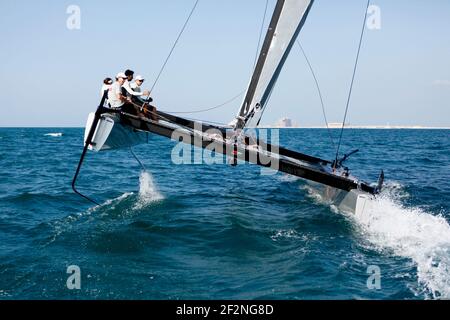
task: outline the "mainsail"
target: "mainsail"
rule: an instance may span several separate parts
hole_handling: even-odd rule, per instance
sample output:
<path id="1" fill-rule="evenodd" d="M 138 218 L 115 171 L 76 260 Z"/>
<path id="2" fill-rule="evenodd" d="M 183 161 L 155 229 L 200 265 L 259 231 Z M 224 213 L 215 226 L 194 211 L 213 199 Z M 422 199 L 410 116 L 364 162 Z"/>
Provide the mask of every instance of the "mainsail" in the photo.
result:
<path id="1" fill-rule="evenodd" d="M 314 0 L 278 0 L 253 74 L 243 102 L 238 114 L 234 122 L 235 129 L 242 129 L 245 127 L 254 127 L 258 126 L 265 108 L 279 75 L 291 49 L 295 42 L 299 33 L 303 26 Z"/>

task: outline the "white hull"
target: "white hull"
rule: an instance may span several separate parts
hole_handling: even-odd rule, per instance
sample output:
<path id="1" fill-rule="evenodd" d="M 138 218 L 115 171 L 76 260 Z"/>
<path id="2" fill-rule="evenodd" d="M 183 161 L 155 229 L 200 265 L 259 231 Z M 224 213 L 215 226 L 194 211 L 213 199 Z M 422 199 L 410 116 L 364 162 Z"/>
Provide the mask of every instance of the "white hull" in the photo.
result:
<path id="1" fill-rule="evenodd" d="M 309 181 L 307 182 L 313 190 L 315 192 L 319 195 L 324 202 L 331 204 L 335 206 L 341 211 L 358 215 L 362 214 L 366 208 L 370 205 L 375 198 L 374 196 L 368 193 L 355 189 L 348 191 L 342 190 L 322 184 L 317 183 Z"/>
<path id="2" fill-rule="evenodd" d="M 102 116 L 98 124 L 91 143 L 88 148 L 93 151 L 101 151 L 124 148 L 146 143 L 148 143 L 148 139 L 149 133 L 137 130 L 121 124 L 117 115 L 109 114 Z M 95 116 L 95 113 L 90 113 L 87 122 L 85 130 L 85 141 L 90 130 Z"/>

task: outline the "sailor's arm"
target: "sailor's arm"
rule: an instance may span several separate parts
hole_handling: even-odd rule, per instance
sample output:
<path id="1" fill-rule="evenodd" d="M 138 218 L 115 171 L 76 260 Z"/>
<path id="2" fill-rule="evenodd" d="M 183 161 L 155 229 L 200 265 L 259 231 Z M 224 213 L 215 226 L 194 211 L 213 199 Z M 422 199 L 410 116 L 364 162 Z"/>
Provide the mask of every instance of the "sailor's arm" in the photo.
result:
<path id="1" fill-rule="evenodd" d="M 123 88 L 127 91 L 127 93 L 133 96 L 138 96 L 136 97 L 143 96 L 148 96 L 149 94 L 150 93 L 146 90 L 143 91 L 145 92 L 137 92 L 133 90 L 130 86 L 129 82 L 127 82 L 123 84 Z"/>

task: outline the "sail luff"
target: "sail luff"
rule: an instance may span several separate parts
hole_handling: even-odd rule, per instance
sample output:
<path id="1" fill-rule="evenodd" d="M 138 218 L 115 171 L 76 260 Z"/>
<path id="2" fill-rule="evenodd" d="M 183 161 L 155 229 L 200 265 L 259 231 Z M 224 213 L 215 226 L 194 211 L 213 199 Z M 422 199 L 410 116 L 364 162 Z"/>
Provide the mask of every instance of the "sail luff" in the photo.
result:
<path id="1" fill-rule="evenodd" d="M 245 117 L 248 113 L 249 109 L 259 82 L 268 54 L 276 29 L 285 1 L 286 0 L 278 0 L 271 21 L 262 47 L 260 53 L 258 60 L 256 65 L 244 100 L 241 108 L 239 112 L 239 117 Z"/>
<path id="2" fill-rule="evenodd" d="M 266 108 L 265 108 L 268 102 L 276 82 L 277 81 L 285 62 L 289 55 L 291 50 L 295 43 L 297 38 L 305 23 L 313 2 L 315 0 L 311 0 L 311 2 L 308 6 L 294 35 L 291 39 L 287 49 L 284 54 L 282 59 L 276 70 L 269 86 L 270 90 L 266 90 L 266 91 L 262 98 L 263 103 L 263 107 L 261 111 L 261 115 L 259 118 L 256 126 L 259 126 L 262 116 Z"/>
<path id="3" fill-rule="evenodd" d="M 303 26 L 313 2 L 313 0 L 278 0 L 276 5 L 274 11 L 259 57 L 243 102 L 235 121 L 235 129 L 241 129 L 247 126 L 256 126 L 258 125 L 271 93 L 291 49 L 299 33 Z"/>

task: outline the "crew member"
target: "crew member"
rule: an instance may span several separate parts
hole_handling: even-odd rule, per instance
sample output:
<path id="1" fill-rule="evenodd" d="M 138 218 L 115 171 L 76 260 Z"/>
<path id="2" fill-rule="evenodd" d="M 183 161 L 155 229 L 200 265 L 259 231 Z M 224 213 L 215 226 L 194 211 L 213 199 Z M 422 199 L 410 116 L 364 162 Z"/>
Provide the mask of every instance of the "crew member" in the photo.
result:
<path id="1" fill-rule="evenodd" d="M 145 80 L 141 75 L 138 75 L 135 80 L 135 81 L 130 84 L 130 88 L 134 91 L 133 92 L 138 94 L 142 92 L 141 87 Z M 144 101 L 141 97 L 137 96 L 136 96 L 139 101 L 146 102 L 151 102 L 154 100 L 150 97 L 149 97 Z M 146 92 L 149 92 L 145 90 L 143 90 Z"/>
<path id="2" fill-rule="evenodd" d="M 125 96 L 122 93 L 122 86 L 126 79 L 127 78 L 124 73 L 119 73 L 116 77 L 116 81 L 111 87 L 108 93 L 108 101 L 111 107 L 112 108 L 116 109 L 120 108 L 124 105 L 127 100 Z"/>
<path id="3" fill-rule="evenodd" d="M 139 91 L 139 92 L 133 90 L 131 86 L 131 82 L 133 79 L 134 75 L 134 71 L 128 69 L 128 70 L 125 71 L 125 74 L 127 78 L 124 83 L 123 86 L 124 95 L 128 96 L 129 97 L 138 97 L 147 96 L 147 98 L 150 94 L 149 91 L 145 90 L 142 92 Z"/>
<path id="4" fill-rule="evenodd" d="M 157 108 L 149 104 L 153 101 L 153 100 L 149 95 L 148 98 L 144 100 L 144 99 L 137 97 L 133 97 L 132 100 L 137 102 L 142 103 L 144 114 L 148 117 L 155 121 L 158 121 L 157 112 Z M 132 90 L 136 92 L 141 92 L 141 87 L 143 83 L 146 80 L 140 75 L 138 75 L 135 81 L 130 85 Z"/>
<path id="5" fill-rule="evenodd" d="M 123 73 L 119 73 L 116 77 L 116 82 L 112 86 L 108 93 L 108 101 L 111 107 L 111 108 L 118 109 L 120 108 L 123 111 L 135 115 L 139 115 L 138 108 L 134 106 L 129 98 L 124 95 L 122 91 L 123 85 L 127 78 L 127 76 Z"/>
<path id="6" fill-rule="evenodd" d="M 103 82 L 103 85 L 101 89 L 101 96 L 102 98 L 105 93 L 105 91 L 109 90 L 111 87 L 113 83 L 113 81 L 112 79 L 108 77 L 109 78 L 105 78 Z"/>

